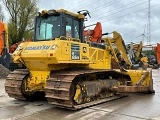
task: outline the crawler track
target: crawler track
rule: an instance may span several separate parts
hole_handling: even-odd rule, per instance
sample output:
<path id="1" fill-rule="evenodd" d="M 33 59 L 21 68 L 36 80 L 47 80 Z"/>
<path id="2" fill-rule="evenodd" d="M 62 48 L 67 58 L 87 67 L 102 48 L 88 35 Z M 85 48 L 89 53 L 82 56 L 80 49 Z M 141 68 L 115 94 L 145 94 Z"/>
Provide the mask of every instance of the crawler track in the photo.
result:
<path id="1" fill-rule="evenodd" d="M 26 98 L 23 93 L 22 90 L 23 92 L 22 88 L 23 90 L 23 81 L 27 76 L 29 73 L 27 69 L 20 69 L 16 70 L 10 73 L 7 77 L 5 83 L 5 89 L 9 96 L 10 97 L 20 100 L 26 100 Z"/>
<path id="2" fill-rule="evenodd" d="M 94 100 L 89 101 L 91 102 L 84 102 L 81 104 L 77 104 L 74 100 L 75 93 L 76 89 L 76 83 L 85 81 L 89 82 L 92 79 L 88 79 L 89 77 L 87 76 L 96 75 L 96 79 L 102 79 L 101 76 L 106 75 L 108 75 L 105 79 L 109 76 L 110 76 L 114 77 L 112 78 L 117 80 L 120 78 L 128 79 L 128 76 L 120 73 L 116 71 L 112 70 L 75 70 L 77 71 L 73 70 L 68 71 L 65 70 L 61 71 L 53 71 L 50 77 L 47 81 L 45 91 L 46 97 L 49 103 L 55 105 L 55 106 L 70 109 L 75 110 L 84 108 L 88 107 L 102 103 L 110 101 L 121 98 L 126 96 L 127 95 L 122 95 L 116 94 L 106 97 L 102 99 L 98 97 L 95 97 Z M 25 90 L 25 81 L 29 74 L 29 71 L 25 69 L 19 69 L 12 72 L 8 75 L 6 80 L 5 83 L 5 89 L 9 96 L 10 97 L 20 100 L 29 100 L 33 98 L 34 96 L 35 95 L 26 91 Z M 96 88 L 92 88 L 92 90 L 94 89 Z"/>
<path id="3" fill-rule="evenodd" d="M 95 70 L 79 70 L 77 71 L 62 71 L 55 73 L 57 72 L 52 73 L 50 78 L 47 81 L 46 89 L 45 90 L 46 96 L 48 100 L 49 103 L 55 105 L 55 106 L 70 109 L 75 110 L 91 106 L 95 105 L 109 101 L 110 101 L 121 98 L 127 96 L 125 95 L 115 95 L 111 97 L 107 97 L 102 99 L 98 99 L 93 101 L 81 104 L 76 104 L 73 99 L 74 94 L 75 90 L 75 84 L 73 83 L 77 82 L 75 78 L 78 77 L 82 77 L 86 76 L 90 74 L 96 74 L 98 75 L 100 73 L 110 74 L 111 76 L 115 76 L 116 79 L 120 77 L 128 77 L 120 73 L 115 71 L 107 70 L 109 71 Z"/>

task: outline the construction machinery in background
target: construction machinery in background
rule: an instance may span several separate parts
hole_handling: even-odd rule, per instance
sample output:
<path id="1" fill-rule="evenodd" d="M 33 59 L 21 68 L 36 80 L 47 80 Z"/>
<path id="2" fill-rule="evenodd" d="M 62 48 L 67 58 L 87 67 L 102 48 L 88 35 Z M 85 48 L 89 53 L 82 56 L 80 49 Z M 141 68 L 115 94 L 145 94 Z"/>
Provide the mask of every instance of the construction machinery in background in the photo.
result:
<path id="1" fill-rule="evenodd" d="M 124 68 L 127 69 L 146 69 L 148 66 L 148 58 L 143 55 L 142 52 L 142 42 L 138 43 L 132 43 L 132 42 L 129 44 L 125 44 L 125 43 L 122 37 L 119 33 L 115 33 L 115 34 L 114 38 L 109 38 L 109 37 L 106 39 L 110 39 L 111 43 L 112 41 L 112 46 L 113 46 L 117 57 L 120 65 Z M 112 68 L 115 69 L 119 68 L 118 64 L 117 63 L 114 58 L 113 56 L 112 63 Z"/>
<path id="2" fill-rule="evenodd" d="M 142 41 L 139 42 L 141 43 L 135 43 L 131 42 L 130 44 L 125 44 L 121 36 L 121 39 L 118 40 L 118 38 L 116 41 L 118 44 L 116 46 L 116 54 L 120 56 L 120 63 L 122 63 L 123 67 L 125 67 L 127 69 L 147 69 L 149 66 L 150 68 L 153 62 L 151 62 L 150 56 L 147 56 L 144 52 L 143 54 L 142 47 L 143 49 Z M 118 41 L 120 42 L 118 43 L 117 41 Z M 128 67 L 126 66 L 127 64 L 128 66 Z M 155 62 L 154 65 L 155 67 Z M 123 51 L 122 49 L 123 47 Z M 154 68 L 153 66 L 152 68 Z"/>
<path id="3" fill-rule="evenodd" d="M 140 43 L 135 43 L 131 42 L 130 44 L 126 44 L 126 48 L 130 58 L 132 62 L 132 64 L 134 64 L 135 66 L 139 66 L 134 68 L 140 68 L 147 69 L 148 65 L 148 59 L 144 53 L 142 53 L 142 51 L 143 45 L 141 40 Z"/>
<path id="4" fill-rule="evenodd" d="M 9 47 L 8 40 L 8 28 L 6 24 L 4 22 L 0 21 L 0 64 L 6 68 L 12 71 L 14 71 L 16 69 L 22 69 L 26 67 L 24 65 L 19 63 L 15 63 L 12 61 L 12 57 L 11 57 L 13 52 L 15 51 L 19 44 L 23 42 L 23 41 L 16 43 L 10 46 Z"/>
<path id="5" fill-rule="evenodd" d="M 113 32 L 113 38 L 107 37 L 106 41 L 107 40 L 111 41 L 112 45 L 113 47 L 114 45 L 114 51 L 115 49 L 116 56 L 118 59 L 118 61 L 120 65 L 121 66 L 126 69 L 133 69 L 135 65 L 133 64 L 130 57 L 125 45 L 124 41 L 122 37 L 119 33 L 115 32 Z M 117 64 L 117 60 L 116 62 L 115 57 L 112 57 L 115 59 L 111 61 L 113 62 L 114 60 Z"/>
<path id="6" fill-rule="evenodd" d="M 160 65 L 160 44 L 158 42 L 157 45 L 155 49 L 156 51 L 156 57 L 157 61 L 159 67 Z"/>
<path id="7" fill-rule="evenodd" d="M 147 57 L 149 66 L 150 67 L 154 69 L 155 69 L 159 68 L 158 61 L 157 62 L 158 56 L 157 57 L 158 47 L 158 43 L 156 47 L 156 45 L 147 45 L 143 46 L 143 50 L 142 53 Z"/>
<path id="8" fill-rule="evenodd" d="M 112 56 L 111 64 L 112 64 L 111 66 L 113 69 L 118 68 L 123 67 L 127 69 L 131 69 L 134 65 L 133 65 L 125 45 L 124 41 L 122 37 L 119 33 L 115 32 L 113 32 L 113 38 L 107 36 L 106 39 L 102 39 L 102 35 L 107 35 L 110 33 L 106 33 L 102 34 L 102 26 L 100 22 L 98 22 L 95 24 L 87 26 L 88 27 L 95 25 L 95 26 L 93 30 L 89 29 L 86 30 L 85 28 L 84 32 L 84 36 L 86 39 L 87 40 L 98 43 L 102 43 L 103 44 L 107 43 L 107 41 L 111 41 L 111 45 L 113 46 L 115 54 L 116 54 L 116 58 L 118 58 L 118 65 L 117 63 L 114 56 Z M 86 29 L 86 26 L 85 27 Z"/>
<path id="9" fill-rule="evenodd" d="M 13 71 L 17 69 L 26 69 L 25 65 L 20 63 L 14 63 L 12 57 L 11 60 L 9 66 L 9 70 L 12 71 Z M 21 43 L 25 41 L 25 42 L 29 42 L 33 41 L 30 39 L 26 39 L 28 40 L 23 40 L 14 44 L 13 43 L 10 47 L 9 45 L 9 55 L 10 53 L 11 57 L 14 52 L 18 47 Z"/>
<path id="10" fill-rule="evenodd" d="M 13 43 L 10 47 L 9 45 L 9 53 L 13 54 L 14 52 L 22 42 L 31 42 L 33 40 L 29 39 L 25 39 L 27 40 L 23 40 L 14 44 Z"/>
<path id="11" fill-rule="evenodd" d="M 16 99 L 21 100 L 28 100 L 37 97 L 40 93 L 44 93 L 49 103 L 59 107 L 75 110 L 95 105 L 101 103 L 117 99 L 126 96 L 126 92 L 135 92 L 154 93 L 153 87 L 152 74 L 152 70 L 126 70 L 120 66 L 120 69 L 111 69 L 111 57 L 114 56 L 114 58 L 119 65 L 118 60 L 111 42 L 121 35 L 116 32 L 112 32 L 113 38 L 101 37 L 109 33 L 102 33 L 102 31 L 98 34 L 102 35 L 99 39 L 95 40 L 96 36 L 94 32 L 84 37 L 84 21 L 89 12 L 85 10 L 74 13 L 63 9 L 57 10 L 43 10 L 35 19 L 34 42 L 25 42 L 21 43 L 13 54 L 13 59 L 15 63 L 21 63 L 25 65 L 27 69 L 22 69 L 16 70 L 10 73 L 7 77 L 5 81 L 5 89 L 9 96 Z M 69 29 L 70 35 L 67 34 Z"/>
<path id="12" fill-rule="evenodd" d="M 141 43 L 135 43 L 131 42 L 130 44 L 126 44 L 127 51 L 129 52 L 129 56 L 130 56 L 132 62 L 135 64 L 139 63 L 139 62 L 143 56 L 141 55 L 142 51 L 142 46 L 143 48 L 142 41 L 139 42 Z M 148 62 L 147 59 L 146 62 Z"/>
<path id="13" fill-rule="evenodd" d="M 4 67 L 9 68 L 10 63 L 11 59 L 11 57 L 8 51 L 9 46 L 8 41 L 8 29 L 6 24 L 1 21 L 0 22 L 0 65 L 1 63 Z"/>

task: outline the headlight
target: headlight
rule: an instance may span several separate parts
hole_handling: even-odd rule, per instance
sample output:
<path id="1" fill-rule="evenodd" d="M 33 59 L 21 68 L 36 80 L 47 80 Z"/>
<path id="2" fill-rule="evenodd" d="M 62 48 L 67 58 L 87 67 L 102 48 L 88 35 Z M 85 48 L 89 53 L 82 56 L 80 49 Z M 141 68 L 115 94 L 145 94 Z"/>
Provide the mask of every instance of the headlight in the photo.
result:
<path id="1" fill-rule="evenodd" d="M 16 50 L 14 51 L 18 51 L 22 50 L 22 46 L 18 46 Z"/>

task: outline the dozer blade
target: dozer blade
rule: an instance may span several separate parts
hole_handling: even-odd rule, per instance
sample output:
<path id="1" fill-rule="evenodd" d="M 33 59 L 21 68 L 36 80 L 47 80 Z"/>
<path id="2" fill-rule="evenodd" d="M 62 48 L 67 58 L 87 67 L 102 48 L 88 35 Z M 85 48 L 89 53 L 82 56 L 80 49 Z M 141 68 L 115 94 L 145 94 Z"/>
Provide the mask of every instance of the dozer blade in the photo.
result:
<path id="1" fill-rule="evenodd" d="M 128 74 L 130 75 L 131 79 L 131 84 L 129 86 L 123 85 L 122 85 L 118 87 L 117 91 L 121 93 L 155 93 L 155 91 L 153 89 L 153 84 L 152 73 L 152 69 L 147 69 L 149 70 L 128 70 Z"/>
<path id="2" fill-rule="evenodd" d="M 149 89 L 149 87 L 143 86 L 119 86 L 118 88 L 118 92 L 123 93 L 155 93 L 154 89 L 153 91 L 151 91 Z"/>

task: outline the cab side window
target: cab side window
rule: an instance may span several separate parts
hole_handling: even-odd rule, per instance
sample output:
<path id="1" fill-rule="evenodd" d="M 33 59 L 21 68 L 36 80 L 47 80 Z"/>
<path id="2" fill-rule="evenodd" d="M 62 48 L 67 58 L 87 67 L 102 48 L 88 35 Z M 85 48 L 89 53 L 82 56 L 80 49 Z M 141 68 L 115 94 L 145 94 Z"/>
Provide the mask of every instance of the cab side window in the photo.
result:
<path id="1" fill-rule="evenodd" d="M 79 39 L 79 21 L 76 19 L 69 17 L 67 17 L 66 20 L 66 37 L 70 37 Z"/>
<path id="2" fill-rule="evenodd" d="M 72 32 L 72 18 L 67 17 L 66 20 L 66 37 L 73 37 Z"/>
<path id="3" fill-rule="evenodd" d="M 79 38 L 79 22 L 76 20 L 74 20 L 73 25 L 74 23 L 73 27 L 74 26 L 73 28 L 74 32 L 74 38 L 80 39 Z"/>

